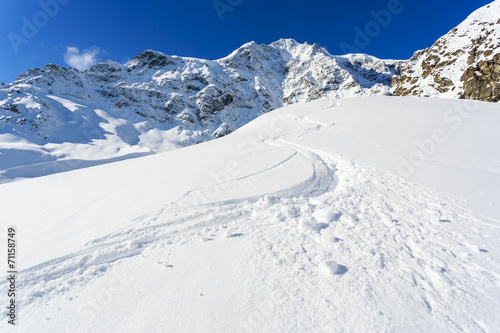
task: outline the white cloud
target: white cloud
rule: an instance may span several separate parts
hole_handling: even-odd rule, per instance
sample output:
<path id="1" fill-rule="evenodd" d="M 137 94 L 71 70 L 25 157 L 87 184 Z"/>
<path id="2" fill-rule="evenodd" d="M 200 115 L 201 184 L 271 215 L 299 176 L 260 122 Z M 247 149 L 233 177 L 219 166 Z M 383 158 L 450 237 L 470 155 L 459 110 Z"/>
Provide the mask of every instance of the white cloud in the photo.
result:
<path id="1" fill-rule="evenodd" d="M 85 49 L 81 51 L 76 47 L 67 47 L 67 51 L 64 54 L 64 59 L 66 63 L 70 66 L 75 68 L 81 71 L 85 70 L 93 65 L 97 63 L 98 59 L 99 49 L 97 48 Z"/>

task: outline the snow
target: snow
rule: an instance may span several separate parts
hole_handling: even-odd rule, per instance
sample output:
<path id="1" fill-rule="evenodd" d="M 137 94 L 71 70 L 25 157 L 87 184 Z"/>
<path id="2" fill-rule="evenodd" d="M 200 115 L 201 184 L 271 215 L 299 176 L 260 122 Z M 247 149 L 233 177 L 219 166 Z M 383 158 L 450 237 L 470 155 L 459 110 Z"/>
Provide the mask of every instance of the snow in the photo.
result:
<path id="1" fill-rule="evenodd" d="M 319 131 L 313 131 L 298 137 L 285 138 L 286 142 L 306 147 L 313 141 L 315 150 L 340 153 L 354 159 L 383 169 L 418 183 L 443 190 L 473 209 L 494 218 L 500 219 L 500 207 L 496 204 L 500 193 L 495 186 L 500 183 L 500 162 L 491 149 L 495 149 L 490 140 L 497 137 L 496 133 L 500 120 L 498 105 L 491 103 L 482 103 L 442 99 L 438 100 L 410 97 L 393 97 L 389 99 L 380 97 L 343 99 L 337 112 L 332 112 L 328 109 L 305 116 L 304 120 L 315 123 L 335 124 Z M 319 105 L 328 105 L 328 101 L 323 101 Z M 375 117 L 373 112 L 374 106 L 377 110 Z"/>
<path id="2" fill-rule="evenodd" d="M 328 276 L 329 275 L 334 275 L 339 273 L 340 272 L 339 265 L 334 261 L 325 261 L 320 263 L 319 268 L 322 273 Z"/>
<path id="3" fill-rule="evenodd" d="M 0 161 L 0 183 L 41 176 L 31 165 L 48 164 L 62 170 L 76 169 L 81 165 L 97 165 L 99 160 L 106 162 L 166 151 L 200 143 L 228 134 L 264 113 L 284 105 L 330 97 L 335 98 L 366 95 L 383 95 L 389 93 L 391 78 L 398 62 L 391 60 L 382 60 L 366 55 L 333 56 L 317 45 L 300 44 L 291 39 L 260 46 L 254 42 L 247 43 L 224 58 L 217 60 L 206 60 L 168 55 L 148 49 L 124 65 L 107 59 L 82 72 L 74 68 L 69 69 L 53 64 L 31 69 L 19 76 L 15 81 L 0 88 L 0 134 L 7 133 L 28 141 L 33 149 L 23 148 L 21 153 L 14 147 L 4 154 L 23 156 L 16 163 Z M 75 167 L 69 167 L 68 160 L 78 161 Z"/>
<path id="4" fill-rule="evenodd" d="M 500 324 L 497 313 L 500 307 L 499 210 L 494 201 L 500 196 L 500 155 L 495 150 L 500 140 L 498 106 L 492 103 L 400 97 L 360 97 L 295 104 L 267 113 L 220 139 L 162 153 L 0 185 L 3 230 L 13 224 L 19 232 L 19 323 L 14 329 L 1 320 L 0 330 L 11 332 L 49 332 L 224 331 L 257 332 L 341 331 L 352 332 L 383 331 L 495 331 Z M 411 173 L 401 172 L 400 161 L 419 148 L 417 142 L 431 138 L 436 146 Z M 446 140 L 433 132 L 440 127 L 446 135 Z M 0 284 L 3 294 L 7 285 L 4 279 Z"/>
<path id="5" fill-rule="evenodd" d="M 47 97 L 52 99 L 60 103 L 66 108 L 72 112 L 74 112 L 80 108 L 80 107 L 84 107 L 84 106 L 73 102 L 67 99 L 56 96 L 51 95 L 47 95 Z"/>
<path id="6" fill-rule="evenodd" d="M 413 95 L 418 92 L 418 96 L 449 98 L 459 98 L 464 91 L 462 77 L 467 68 L 475 66 L 481 61 L 490 60 L 497 54 L 500 43 L 500 25 L 498 21 L 500 16 L 500 1 L 496 0 L 476 10 L 461 23 L 445 35 L 440 38 L 428 49 L 416 52 L 410 61 L 401 64 L 406 70 L 403 74 L 409 78 L 402 86 L 395 86 L 392 90 L 404 88 Z M 424 68 L 429 68 L 423 64 L 430 59 L 433 61 L 435 67 L 430 74 L 425 74 Z M 444 86 L 436 85 L 437 80 L 445 79 L 449 81 L 449 87 L 443 91 Z M 471 55 L 476 55 L 470 59 Z"/>

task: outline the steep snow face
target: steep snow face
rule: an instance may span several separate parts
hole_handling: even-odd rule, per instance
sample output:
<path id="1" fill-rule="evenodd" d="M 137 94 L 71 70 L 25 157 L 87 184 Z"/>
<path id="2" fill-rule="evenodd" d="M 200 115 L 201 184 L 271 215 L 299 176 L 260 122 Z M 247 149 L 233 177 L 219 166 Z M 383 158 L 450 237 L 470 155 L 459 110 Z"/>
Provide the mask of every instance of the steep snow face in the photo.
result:
<path id="1" fill-rule="evenodd" d="M 23 155 L 17 167 L 22 167 L 28 164 L 52 162 L 63 159 L 80 160 L 112 158 L 138 153 L 159 152 L 198 143 L 226 135 L 260 115 L 283 105 L 313 100 L 329 96 L 333 97 L 386 94 L 390 88 L 390 79 L 394 72 L 394 61 L 385 61 L 364 55 L 333 56 L 317 45 L 301 44 L 287 38 L 268 45 L 259 45 L 253 42 L 244 45 L 223 59 L 213 61 L 165 55 L 148 49 L 124 65 L 109 60 L 95 65 L 83 72 L 50 64 L 41 69 L 35 68 L 23 73 L 13 82 L 0 89 L 0 128 L 1 134 L 0 153 Z M 37 146 L 35 150 L 25 145 L 25 141 Z M 0 164 L 0 170 L 5 170 L 7 166 Z"/>
<path id="2" fill-rule="evenodd" d="M 408 63 L 403 63 L 400 76 L 394 78 L 392 91 L 394 95 L 408 95 L 432 97 L 462 98 L 496 102 L 500 100 L 500 0 L 496 0 L 490 4 L 479 9 L 473 13 L 463 22 L 440 39 L 431 47 L 425 50 L 417 51 Z"/>

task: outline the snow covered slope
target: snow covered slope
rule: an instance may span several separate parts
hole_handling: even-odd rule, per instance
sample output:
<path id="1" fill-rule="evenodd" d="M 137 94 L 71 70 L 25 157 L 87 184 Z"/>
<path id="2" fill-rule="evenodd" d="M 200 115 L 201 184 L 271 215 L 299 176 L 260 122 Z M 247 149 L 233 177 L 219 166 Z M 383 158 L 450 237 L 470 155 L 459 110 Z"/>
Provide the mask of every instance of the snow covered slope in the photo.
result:
<path id="1" fill-rule="evenodd" d="M 401 96 L 409 95 L 418 96 L 472 99 L 495 102 L 500 101 L 500 0 L 496 0 L 472 13 L 468 18 L 437 41 L 429 48 L 415 53 L 408 63 L 402 63 L 401 75 L 394 78 L 392 91 L 394 95 Z"/>
<path id="2" fill-rule="evenodd" d="M 258 45 L 253 42 L 244 45 L 223 59 L 213 61 L 172 56 L 149 50 L 142 53 L 125 65 L 110 61 L 99 63 L 83 72 L 50 64 L 41 69 L 34 68 L 19 76 L 15 81 L 0 88 L 0 181 L 38 176 L 137 155 L 165 151 L 202 142 L 228 134 L 265 112 L 289 104 L 319 99 L 328 96 L 333 97 L 388 94 L 396 62 L 359 54 L 334 57 L 318 45 L 300 44 L 288 38 L 268 45 Z"/>
<path id="3" fill-rule="evenodd" d="M 95 65 L 84 72 L 51 64 L 41 68 L 33 68 L 22 74 L 14 82 L 0 86 L 0 184 L 22 178 L 31 178 L 184 147 L 227 135 L 260 115 L 285 105 L 322 99 L 372 95 L 420 96 L 471 99 L 496 102 L 500 101 L 500 0 L 496 0 L 489 5 L 479 9 L 429 48 L 418 52 L 408 61 L 382 60 L 363 54 L 333 56 L 317 45 L 301 44 L 291 39 L 282 39 L 268 45 L 259 45 L 254 42 L 246 43 L 226 57 L 218 60 L 207 60 L 166 55 L 152 50 L 144 51 L 125 65 L 108 60 Z"/>
<path id="4" fill-rule="evenodd" d="M 500 307 L 500 212 L 496 201 L 500 196 L 499 117 L 496 104 L 472 101 L 382 97 L 363 97 L 295 104 L 267 113 L 221 139 L 163 153 L 1 185 L 2 230 L 13 224 L 19 232 L 19 322 L 14 330 L 2 319 L 0 330 L 10 332 L 181 332 L 204 331 L 277 332 L 379 332 L 386 331 L 437 332 L 494 332 L 500 325 L 498 314 Z M 7 286 L 5 278 L 0 283 L 2 296 Z"/>

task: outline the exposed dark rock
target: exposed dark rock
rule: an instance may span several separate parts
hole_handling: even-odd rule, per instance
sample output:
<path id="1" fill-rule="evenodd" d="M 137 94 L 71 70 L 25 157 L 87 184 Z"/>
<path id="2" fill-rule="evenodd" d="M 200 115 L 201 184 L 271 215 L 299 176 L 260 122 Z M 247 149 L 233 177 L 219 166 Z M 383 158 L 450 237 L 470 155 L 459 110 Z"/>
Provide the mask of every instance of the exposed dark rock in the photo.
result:
<path id="1" fill-rule="evenodd" d="M 467 69 L 462 76 L 461 79 L 464 83 L 464 91 L 460 96 L 461 99 L 472 99 L 484 101 L 496 102 L 500 101 L 500 52 L 494 56 L 492 60 L 478 62 L 476 66 L 472 66 Z"/>
<path id="2" fill-rule="evenodd" d="M 219 138 L 231 133 L 232 132 L 231 129 L 227 123 L 220 124 L 222 125 L 211 135 L 215 138 Z"/>
<path id="3" fill-rule="evenodd" d="M 500 46 L 500 35 L 494 21 L 488 21 L 491 16 L 491 11 L 500 12 L 499 3 L 494 3 L 489 7 L 484 7 L 475 12 L 459 25 L 437 41 L 430 48 L 416 52 L 407 63 L 402 64 L 400 74 L 392 78 L 391 84 L 393 96 L 433 96 L 437 97 L 444 93 L 446 97 L 480 100 L 484 101 L 495 102 L 499 101 L 499 76 L 498 69 L 500 65 L 498 61 L 500 57 L 497 53 Z M 456 76 L 457 71 L 461 76 L 460 81 Z"/>

